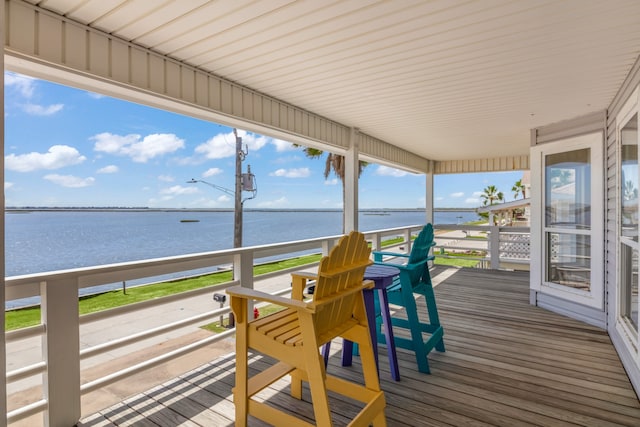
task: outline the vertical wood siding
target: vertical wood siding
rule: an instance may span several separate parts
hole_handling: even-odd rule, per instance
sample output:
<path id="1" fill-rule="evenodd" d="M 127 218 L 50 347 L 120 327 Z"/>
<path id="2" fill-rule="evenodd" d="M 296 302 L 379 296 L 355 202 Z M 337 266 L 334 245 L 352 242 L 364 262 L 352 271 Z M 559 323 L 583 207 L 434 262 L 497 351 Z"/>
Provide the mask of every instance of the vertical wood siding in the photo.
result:
<path id="1" fill-rule="evenodd" d="M 616 117 L 623 106 L 640 82 L 640 56 L 633 66 L 608 109 L 607 128 L 607 180 L 606 184 L 607 192 L 606 196 L 607 203 L 605 239 L 606 251 L 605 265 L 608 312 L 608 331 L 623 364 L 636 391 L 640 390 L 640 355 L 636 353 L 630 353 L 623 337 L 617 332 L 616 323 L 618 292 L 618 274 L 616 261 L 618 240 L 618 201 L 621 190 L 618 173 L 618 155 L 617 126 Z"/>
<path id="2" fill-rule="evenodd" d="M 618 146 L 616 126 L 617 128 L 616 117 L 620 110 L 636 87 L 640 84 L 640 57 L 632 68 L 608 109 L 607 126 L 607 180 L 606 184 L 607 194 L 606 253 L 606 279 L 608 294 L 607 302 L 611 306 L 609 312 L 609 325 L 615 325 L 615 306 L 617 299 L 617 266 L 616 262 L 617 246 L 617 231 L 618 200 L 620 189 L 617 160 Z"/>
<path id="3" fill-rule="evenodd" d="M 523 155 L 521 156 L 511 156 L 495 158 L 476 159 L 464 160 L 436 161 L 434 167 L 434 174 L 447 174 L 471 172 L 488 172 L 509 171 L 530 170 L 529 155 Z"/>

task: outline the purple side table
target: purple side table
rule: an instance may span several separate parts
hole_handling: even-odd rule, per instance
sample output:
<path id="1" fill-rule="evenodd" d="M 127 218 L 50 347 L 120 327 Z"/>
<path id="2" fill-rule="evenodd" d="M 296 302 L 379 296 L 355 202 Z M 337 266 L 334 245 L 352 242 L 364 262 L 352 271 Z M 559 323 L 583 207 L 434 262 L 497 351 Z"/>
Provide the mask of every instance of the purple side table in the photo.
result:
<path id="1" fill-rule="evenodd" d="M 364 276 L 364 280 L 370 280 L 374 281 L 374 288 L 365 290 L 364 289 L 363 293 L 374 353 L 377 367 L 378 363 L 376 320 L 374 297 L 374 292 L 378 291 L 379 302 L 382 318 L 383 330 L 385 337 L 390 365 L 391 375 L 394 380 L 399 381 L 400 379 L 395 345 L 386 289 L 389 286 L 393 283 L 393 279 L 400 274 L 400 270 L 395 267 L 384 265 L 378 265 L 374 264 L 366 268 Z M 353 347 L 353 343 L 345 339 L 343 343 L 342 360 L 342 366 L 350 366 L 352 362 Z"/>

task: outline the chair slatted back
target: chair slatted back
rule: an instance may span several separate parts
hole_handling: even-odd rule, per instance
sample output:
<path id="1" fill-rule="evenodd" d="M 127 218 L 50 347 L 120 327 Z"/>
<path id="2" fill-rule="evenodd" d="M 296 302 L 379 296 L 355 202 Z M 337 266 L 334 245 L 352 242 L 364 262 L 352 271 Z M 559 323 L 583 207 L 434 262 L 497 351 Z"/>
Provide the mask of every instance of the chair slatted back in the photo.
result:
<path id="1" fill-rule="evenodd" d="M 345 324 L 353 315 L 356 298 L 362 298 L 361 293 L 347 292 L 356 287 L 362 287 L 365 268 L 371 264 L 370 255 L 371 251 L 362 233 L 354 232 L 342 237 L 336 246 L 331 250 L 329 255 L 322 258 L 318 269 L 317 280 L 314 292 L 312 305 L 316 310 L 316 328 L 317 336 L 321 336 L 326 332 Z"/>
<path id="2" fill-rule="evenodd" d="M 424 275 L 428 270 L 428 266 L 429 252 L 434 243 L 434 232 L 432 224 L 428 223 L 423 228 L 413 243 L 408 262 L 410 264 L 415 264 L 424 263 L 424 267 L 416 270 L 412 272 L 411 283 L 415 284 L 424 279 Z"/>

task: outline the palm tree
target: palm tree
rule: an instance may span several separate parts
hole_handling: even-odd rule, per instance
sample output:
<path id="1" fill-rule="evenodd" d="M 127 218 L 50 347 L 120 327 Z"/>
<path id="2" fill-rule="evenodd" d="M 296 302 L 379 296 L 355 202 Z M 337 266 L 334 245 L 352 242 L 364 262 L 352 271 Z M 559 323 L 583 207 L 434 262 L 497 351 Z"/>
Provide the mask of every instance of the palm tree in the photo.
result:
<path id="1" fill-rule="evenodd" d="M 340 180 L 342 184 L 343 205 L 344 207 L 345 193 L 345 186 L 344 182 L 345 176 L 345 165 L 344 156 L 328 152 L 325 163 L 324 176 L 326 180 L 330 175 L 332 171 Z M 319 149 L 308 147 L 302 147 L 307 157 L 312 158 L 320 158 L 324 153 L 324 151 Z M 362 172 L 368 163 L 363 161 L 359 161 L 358 178 L 361 176 Z M 343 225 L 344 223 L 344 217 L 345 213 L 343 207 Z M 302 146 L 294 144 L 297 148 Z"/>
<path id="2" fill-rule="evenodd" d="M 331 170 L 338 178 L 342 183 L 342 191 L 344 196 L 344 157 L 339 154 L 329 153 L 328 152 L 324 167 L 324 178 L 327 179 L 331 174 Z M 316 159 L 321 157 L 325 152 L 316 148 L 307 147 L 303 147 L 302 150 L 310 159 Z M 362 170 L 369 164 L 366 162 L 360 161 L 360 166 L 358 169 L 358 179 L 362 174 Z M 297 144 L 292 144 L 296 147 L 301 147 Z"/>
<path id="3" fill-rule="evenodd" d="M 517 199 L 518 195 L 521 194 L 523 199 L 527 197 L 525 193 L 526 189 L 524 184 L 522 183 L 522 179 L 520 179 L 513 185 L 512 190 L 514 193 L 514 199 Z"/>
<path id="4" fill-rule="evenodd" d="M 633 182 L 634 181 L 628 180 L 624 182 L 623 191 L 623 197 L 625 201 L 636 199 L 637 199 L 638 195 L 638 190 L 635 186 Z"/>
<path id="5" fill-rule="evenodd" d="M 493 185 L 488 185 L 483 191 L 485 192 L 480 196 L 483 200 L 483 206 L 492 205 L 500 201 L 504 201 L 504 194 L 498 191 L 497 187 Z"/>
<path id="6" fill-rule="evenodd" d="M 344 192 L 344 187 L 345 169 L 344 156 L 332 153 L 328 153 L 325 164 L 324 176 L 326 180 L 332 172 L 339 178 L 343 185 L 343 194 Z M 303 152 L 310 158 L 321 158 L 325 151 L 319 149 L 308 147 L 303 147 Z M 363 170 L 368 165 L 369 164 L 360 160 L 359 165 L 358 176 L 359 178 Z M 297 144 L 293 145 L 297 147 L 301 146 Z"/>

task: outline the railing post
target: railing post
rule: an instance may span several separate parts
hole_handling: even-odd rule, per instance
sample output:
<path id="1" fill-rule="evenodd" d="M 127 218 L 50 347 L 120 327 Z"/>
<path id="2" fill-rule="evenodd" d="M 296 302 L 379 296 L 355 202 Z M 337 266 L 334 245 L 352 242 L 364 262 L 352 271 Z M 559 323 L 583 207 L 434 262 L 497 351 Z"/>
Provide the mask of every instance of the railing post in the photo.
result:
<path id="1" fill-rule="evenodd" d="M 254 281 L 253 268 L 254 256 L 253 252 L 247 251 L 246 250 L 239 253 L 234 254 L 233 259 L 233 279 L 239 281 L 240 286 L 252 289 L 254 288 Z M 229 327 L 235 327 L 235 320 L 233 312 L 229 312 Z M 253 313 L 254 307 L 253 301 L 249 300 L 248 303 L 248 313 Z"/>
<path id="2" fill-rule="evenodd" d="M 253 252 L 244 250 L 242 252 L 234 254 L 233 259 L 233 279 L 239 281 L 241 286 L 253 289 L 254 285 L 253 276 Z"/>
<path id="3" fill-rule="evenodd" d="M 381 245 L 381 236 L 379 233 L 375 233 L 372 237 L 371 242 L 372 247 L 372 251 L 380 251 L 382 250 Z"/>
<path id="4" fill-rule="evenodd" d="M 490 262 L 490 268 L 496 270 L 500 268 L 500 231 L 499 226 L 493 225 L 489 225 L 490 232 L 489 239 L 488 246 L 489 244 Z"/>
<path id="5" fill-rule="evenodd" d="M 46 331 L 43 337 L 43 356 L 47 365 L 43 386 L 44 396 L 48 403 L 48 408 L 45 414 L 44 423 L 46 427 L 63 427 L 75 425 L 80 419 L 81 415 L 79 321 L 79 302 L 77 281 L 59 280 L 50 282 L 41 282 L 41 316 Z"/>
<path id="6" fill-rule="evenodd" d="M 406 253 L 409 254 L 411 251 L 412 244 L 411 235 L 411 230 L 407 228 L 408 229 L 404 229 L 403 234 L 403 238 L 405 242 Z"/>
<path id="7" fill-rule="evenodd" d="M 327 239 L 322 242 L 322 256 L 328 256 L 332 248 L 335 246 L 336 242 L 332 239 Z"/>

